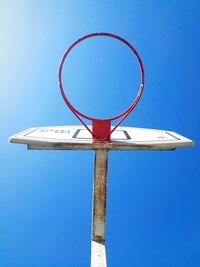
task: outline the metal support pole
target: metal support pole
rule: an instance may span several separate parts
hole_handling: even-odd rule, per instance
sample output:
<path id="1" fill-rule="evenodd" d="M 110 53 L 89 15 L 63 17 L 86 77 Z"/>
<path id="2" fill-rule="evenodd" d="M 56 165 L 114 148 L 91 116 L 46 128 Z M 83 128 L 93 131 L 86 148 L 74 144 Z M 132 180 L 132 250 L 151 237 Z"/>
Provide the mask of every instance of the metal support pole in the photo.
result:
<path id="1" fill-rule="evenodd" d="M 93 189 L 93 202 L 92 225 L 92 232 L 91 255 L 91 267 L 106 267 L 106 261 L 105 238 L 105 231 L 106 209 L 106 200 L 107 178 L 108 153 L 108 150 L 104 150 L 98 149 L 100 150 L 95 150 L 94 176 Z"/>

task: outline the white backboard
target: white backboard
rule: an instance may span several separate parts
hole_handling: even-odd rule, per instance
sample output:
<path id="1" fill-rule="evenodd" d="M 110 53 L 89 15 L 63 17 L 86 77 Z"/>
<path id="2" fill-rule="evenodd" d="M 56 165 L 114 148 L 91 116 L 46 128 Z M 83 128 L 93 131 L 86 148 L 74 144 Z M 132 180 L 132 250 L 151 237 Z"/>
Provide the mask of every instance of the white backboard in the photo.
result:
<path id="1" fill-rule="evenodd" d="M 175 149 L 179 147 L 191 147 L 194 145 L 193 141 L 182 136 L 174 132 L 162 130 L 147 129 L 143 128 L 123 127 L 119 127 L 115 130 L 111 136 L 111 143 L 92 143 L 92 137 L 88 130 L 81 126 L 50 126 L 48 127 L 44 127 L 30 128 L 22 132 L 10 137 L 10 143 L 26 144 L 29 149 L 59 150 L 84 149 L 88 150 L 93 149 L 104 149 L 102 148 L 113 150 L 168 150 Z"/>

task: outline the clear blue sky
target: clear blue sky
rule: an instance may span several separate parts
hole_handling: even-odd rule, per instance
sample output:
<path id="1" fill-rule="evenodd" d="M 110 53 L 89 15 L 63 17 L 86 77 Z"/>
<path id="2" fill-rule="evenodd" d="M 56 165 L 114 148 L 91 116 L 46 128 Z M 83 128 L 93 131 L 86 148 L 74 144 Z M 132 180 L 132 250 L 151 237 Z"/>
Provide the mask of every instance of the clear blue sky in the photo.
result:
<path id="1" fill-rule="evenodd" d="M 75 125 L 79 123 L 66 107 L 59 93 L 57 78 L 59 62 L 65 50 L 74 40 L 88 33 L 101 31 L 114 33 L 123 37 L 134 45 L 143 60 L 146 76 L 145 90 L 140 103 L 123 125 L 172 130 L 195 140 L 197 145 L 192 149 L 181 149 L 171 152 L 109 152 L 109 160 L 106 239 L 108 266 L 122 267 L 126 266 L 149 267 L 200 267 L 200 215 L 199 210 L 200 192 L 199 136 L 200 132 L 199 119 L 200 109 L 199 76 L 200 70 L 199 1 L 31 1 L 8 1 L 1 1 L 0 16 L 0 115 L 1 129 L 0 140 L 1 144 L 0 161 L 0 267 L 78 267 L 90 265 L 90 248 L 93 164 L 94 153 L 90 151 L 28 151 L 25 146 L 7 143 L 9 136 L 29 127 L 55 125 Z M 85 42 L 74 51 L 65 67 L 65 75 L 64 82 L 71 100 L 81 110 L 98 116 L 125 109 L 137 88 L 137 72 L 134 66 L 135 62 L 127 49 L 116 42 L 99 40 Z"/>

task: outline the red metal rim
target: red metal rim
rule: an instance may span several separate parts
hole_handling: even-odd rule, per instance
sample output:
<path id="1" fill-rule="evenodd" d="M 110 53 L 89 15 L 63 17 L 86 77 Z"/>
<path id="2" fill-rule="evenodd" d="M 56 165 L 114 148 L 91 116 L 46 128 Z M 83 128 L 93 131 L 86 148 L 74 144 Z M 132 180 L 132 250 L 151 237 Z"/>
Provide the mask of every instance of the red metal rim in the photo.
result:
<path id="1" fill-rule="evenodd" d="M 63 98 L 66 104 L 69 108 L 82 123 L 83 123 L 82 119 L 79 116 L 92 121 L 97 120 L 112 121 L 120 118 L 124 116 L 120 122 L 114 127 L 116 128 L 128 115 L 135 107 L 141 98 L 144 86 L 144 67 L 139 55 L 134 47 L 128 42 L 124 39 L 114 34 L 110 33 L 105 33 L 101 32 L 99 33 L 94 33 L 86 35 L 80 38 L 76 41 L 67 49 L 62 58 L 61 61 L 59 68 L 59 76 L 58 76 L 60 91 Z M 109 118 L 99 119 L 88 116 L 80 112 L 70 103 L 65 94 L 64 89 L 62 83 L 62 72 L 64 63 L 68 55 L 73 48 L 82 41 L 97 36 L 110 37 L 118 40 L 125 44 L 134 54 L 138 61 L 141 75 L 141 80 L 139 90 L 137 95 L 132 104 L 123 112 L 116 116 Z"/>

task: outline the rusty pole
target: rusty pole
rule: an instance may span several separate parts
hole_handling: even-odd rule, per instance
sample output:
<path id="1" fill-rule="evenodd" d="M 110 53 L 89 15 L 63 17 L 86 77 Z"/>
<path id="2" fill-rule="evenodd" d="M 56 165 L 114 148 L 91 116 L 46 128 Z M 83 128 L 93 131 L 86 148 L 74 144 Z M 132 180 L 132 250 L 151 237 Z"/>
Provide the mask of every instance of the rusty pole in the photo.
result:
<path id="1" fill-rule="evenodd" d="M 107 180 L 107 176 L 108 154 L 108 150 L 100 149 L 95 150 L 94 176 L 93 189 L 93 202 L 92 225 L 92 232 L 91 255 L 91 267 L 106 267 L 106 261 L 105 238 L 105 232 L 106 210 L 106 202 Z"/>

